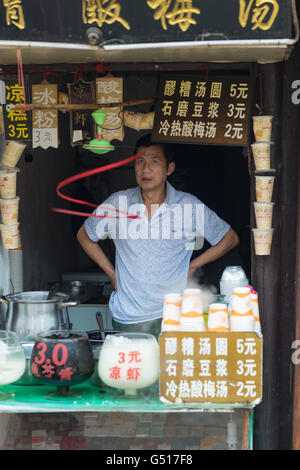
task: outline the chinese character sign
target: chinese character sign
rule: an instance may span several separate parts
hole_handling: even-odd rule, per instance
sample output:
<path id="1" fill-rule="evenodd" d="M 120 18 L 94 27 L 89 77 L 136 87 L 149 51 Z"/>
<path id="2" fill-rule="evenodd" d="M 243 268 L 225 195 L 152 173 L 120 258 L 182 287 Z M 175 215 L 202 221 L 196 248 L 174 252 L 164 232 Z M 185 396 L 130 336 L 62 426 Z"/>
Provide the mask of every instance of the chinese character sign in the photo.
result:
<path id="1" fill-rule="evenodd" d="M 161 78 L 158 98 L 155 113 L 153 139 L 159 141 L 214 144 L 246 146 L 248 140 L 252 95 L 252 79 L 241 77 L 214 77 L 206 78 L 200 76 L 165 76 Z"/>
<path id="2" fill-rule="evenodd" d="M 228 404 L 241 403 L 254 405 L 260 403 L 262 396 L 262 340 L 254 333 L 215 333 L 165 332 L 160 337 L 160 397 L 170 402 L 187 402 L 219 403 Z"/>
<path id="3" fill-rule="evenodd" d="M 20 109 L 10 110 L 8 106 L 4 106 L 3 109 L 5 132 L 5 136 L 6 140 L 17 140 L 27 142 L 31 141 L 32 134 L 31 113 L 30 111 L 24 111 L 24 109 Z M 5 80 L 6 88 L 6 105 L 12 104 L 17 105 L 24 103 L 24 91 L 21 85 L 18 84 L 17 80 L 10 80 Z M 27 79 L 25 79 L 25 86 L 26 102 L 30 101 L 27 84 Z"/>
<path id="4" fill-rule="evenodd" d="M 71 145 L 74 146 L 88 143 L 93 138 L 94 132 L 94 124 L 91 112 L 87 110 L 83 110 L 79 108 L 79 109 L 70 112 L 70 135 Z M 94 87 L 94 83 L 85 81 L 80 79 L 76 83 L 68 84 L 69 102 L 72 104 L 93 104 L 95 99 Z"/>
<path id="5" fill-rule="evenodd" d="M 46 149 L 50 147 L 58 148 L 58 111 L 54 109 L 41 109 L 32 111 L 32 123 L 33 127 L 32 134 L 33 141 L 32 144 L 33 148 L 42 147 L 40 148 Z M 32 103 L 38 105 L 53 105 L 57 104 L 58 90 L 58 86 L 54 84 L 41 84 L 39 85 L 32 85 Z"/>
<path id="6" fill-rule="evenodd" d="M 123 78 L 118 78 L 111 76 L 107 78 L 96 78 L 96 100 L 97 104 L 108 103 L 119 103 L 123 101 Z M 122 117 L 122 109 L 119 107 L 104 107 L 103 109 L 107 114 L 106 118 L 102 127 L 102 132 L 103 138 L 109 141 L 115 140 L 123 141 L 124 137 L 124 133 Z"/>

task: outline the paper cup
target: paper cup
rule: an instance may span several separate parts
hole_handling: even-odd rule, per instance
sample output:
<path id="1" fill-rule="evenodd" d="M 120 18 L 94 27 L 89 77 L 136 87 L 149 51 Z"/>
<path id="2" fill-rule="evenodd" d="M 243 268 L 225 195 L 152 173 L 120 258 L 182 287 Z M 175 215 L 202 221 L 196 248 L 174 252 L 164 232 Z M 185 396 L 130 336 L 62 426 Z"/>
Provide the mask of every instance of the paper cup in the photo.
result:
<path id="1" fill-rule="evenodd" d="M 0 229 L 4 248 L 7 249 L 14 249 L 19 248 L 20 240 L 19 231 L 18 226 L 19 228 L 19 223 L 15 223 L 17 224 L 8 225 L 0 224 Z"/>
<path id="2" fill-rule="evenodd" d="M 256 186 L 256 196 L 257 202 L 271 202 L 272 200 L 273 191 L 275 178 L 274 176 L 255 176 Z"/>
<path id="3" fill-rule="evenodd" d="M 268 229 L 272 228 L 272 220 L 274 203 L 254 202 L 254 209 L 256 220 L 256 224 L 257 228 L 262 229 Z"/>
<path id="4" fill-rule="evenodd" d="M 256 170 L 269 170 L 270 168 L 270 158 L 271 148 L 272 142 L 257 142 L 251 145 L 252 149 L 255 166 Z"/>
<path id="5" fill-rule="evenodd" d="M 7 141 L 6 144 L 2 157 L 1 164 L 5 166 L 14 168 L 17 164 L 19 161 L 22 154 L 26 147 L 26 145 L 21 142 L 15 141 Z"/>
<path id="6" fill-rule="evenodd" d="M 20 170 L 16 168 L 14 169 L 4 169 L 0 170 L 0 197 L 4 199 L 11 199 L 16 197 L 16 180 L 17 172 Z"/>
<path id="7" fill-rule="evenodd" d="M 252 229 L 254 238 L 255 250 L 256 255 L 266 256 L 270 255 L 273 235 L 274 229 Z"/>
<path id="8" fill-rule="evenodd" d="M 230 318 L 230 331 L 245 331 L 250 332 L 254 331 L 255 324 L 254 323 L 254 319 L 251 300 L 251 292 L 249 287 L 240 287 L 233 290 L 232 306 Z"/>
<path id="9" fill-rule="evenodd" d="M 208 331 L 215 331 L 219 332 L 224 331 L 229 331 L 229 322 L 228 317 L 227 304 L 221 303 L 214 303 L 209 306 L 209 310 L 207 328 Z"/>
<path id="10" fill-rule="evenodd" d="M 272 126 L 273 116 L 253 116 L 253 129 L 255 137 L 256 142 L 269 141 L 271 140 Z"/>
<path id="11" fill-rule="evenodd" d="M 2 223 L 7 225 L 12 224 L 18 223 L 19 203 L 20 197 L 15 197 L 17 198 L 9 199 L 0 199 L 0 207 L 2 219 Z"/>
<path id="12" fill-rule="evenodd" d="M 180 324 L 180 331 L 205 331 L 206 327 L 204 317 L 202 303 L 201 293 L 200 289 L 186 289 L 183 291 Z"/>
<path id="13" fill-rule="evenodd" d="M 180 326 L 181 304 L 181 295 L 176 293 L 172 294 L 173 293 L 165 295 L 164 301 L 163 316 L 162 325 L 162 331 L 178 331 Z"/>

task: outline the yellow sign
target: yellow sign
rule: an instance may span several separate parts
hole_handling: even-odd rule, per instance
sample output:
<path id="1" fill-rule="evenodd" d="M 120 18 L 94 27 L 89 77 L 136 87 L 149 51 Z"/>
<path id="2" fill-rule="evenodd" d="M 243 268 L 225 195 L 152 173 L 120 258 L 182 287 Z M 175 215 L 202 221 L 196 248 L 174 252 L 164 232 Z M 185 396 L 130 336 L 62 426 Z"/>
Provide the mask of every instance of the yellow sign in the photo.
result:
<path id="1" fill-rule="evenodd" d="M 262 397 L 262 340 L 256 333 L 234 332 L 223 333 L 213 332 L 196 333 L 192 332 L 164 332 L 159 336 L 160 350 L 160 397 L 162 402 L 181 403 L 207 403 L 234 404 L 241 403 L 253 406 L 259 403 Z"/>
<path id="2" fill-rule="evenodd" d="M 32 114 L 33 131 L 32 136 L 33 137 L 32 144 L 33 148 L 42 147 L 40 148 L 46 149 L 50 147 L 58 148 L 58 111 L 54 109 L 50 109 L 48 110 L 34 110 Z M 57 104 L 58 90 L 58 86 L 55 84 L 41 84 L 39 85 L 32 85 L 32 103 L 39 105 L 52 105 Z"/>
<path id="3" fill-rule="evenodd" d="M 96 104 L 113 103 L 123 102 L 123 78 L 118 78 L 112 76 L 105 78 L 96 78 Z M 115 140 L 123 141 L 124 137 L 124 131 L 122 117 L 122 109 L 119 107 L 105 107 L 104 110 L 107 114 L 102 129 L 103 138 L 109 141 Z"/>

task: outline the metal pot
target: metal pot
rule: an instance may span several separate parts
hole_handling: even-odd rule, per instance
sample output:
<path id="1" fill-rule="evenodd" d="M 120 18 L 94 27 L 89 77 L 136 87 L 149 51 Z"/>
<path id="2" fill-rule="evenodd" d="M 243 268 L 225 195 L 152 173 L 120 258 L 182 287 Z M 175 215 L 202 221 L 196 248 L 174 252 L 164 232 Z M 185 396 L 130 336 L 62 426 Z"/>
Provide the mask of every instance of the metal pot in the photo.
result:
<path id="1" fill-rule="evenodd" d="M 30 292 L 23 292 L 11 294 L 0 297 L 0 302 L 7 304 L 8 306 L 5 323 L 5 329 L 15 331 L 19 336 L 22 342 L 34 340 L 37 334 L 45 330 L 70 329 L 70 324 L 67 307 L 75 306 L 79 303 L 76 301 L 69 301 L 69 296 L 64 293 L 56 293 L 49 298 L 49 291 L 32 291 Z"/>
<path id="2" fill-rule="evenodd" d="M 48 283 L 49 288 L 55 292 L 62 292 L 68 295 L 70 300 L 75 300 L 83 304 L 86 303 L 96 303 L 97 299 L 101 298 L 103 294 L 104 286 L 104 282 L 91 281 L 75 280 L 70 281 L 54 282 Z"/>

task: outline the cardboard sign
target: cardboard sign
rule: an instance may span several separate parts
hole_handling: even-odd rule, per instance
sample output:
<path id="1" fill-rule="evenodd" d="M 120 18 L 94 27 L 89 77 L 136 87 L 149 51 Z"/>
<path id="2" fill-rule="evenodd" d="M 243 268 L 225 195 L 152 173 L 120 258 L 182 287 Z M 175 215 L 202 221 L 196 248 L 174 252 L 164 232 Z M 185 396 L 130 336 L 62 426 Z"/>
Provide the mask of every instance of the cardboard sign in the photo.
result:
<path id="1" fill-rule="evenodd" d="M 70 112 L 70 134 L 71 146 L 86 144 L 93 138 L 94 132 L 94 122 L 90 111 L 78 109 Z M 80 79 L 76 83 L 68 84 L 69 100 L 70 104 L 94 104 L 94 83 L 85 81 Z"/>
<path id="2" fill-rule="evenodd" d="M 177 403 L 207 403 L 256 405 L 262 400 L 262 339 L 254 333 L 234 332 L 223 333 L 211 332 L 196 333 L 190 332 L 165 332 L 160 335 L 159 341 L 160 345 L 160 399 L 164 402 Z"/>
<path id="3" fill-rule="evenodd" d="M 41 109 L 32 111 L 33 127 L 32 134 L 33 142 L 32 144 L 33 148 L 42 147 L 40 148 L 46 149 L 50 147 L 58 148 L 58 111 L 54 109 Z M 32 85 L 32 100 L 33 104 L 42 105 L 52 105 L 57 104 L 58 94 L 58 86 L 55 84 L 47 84 Z"/>
<path id="4" fill-rule="evenodd" d="M 123 101 L 123 78 L 118 78 L 112 76 L 105 78 L 96 78 L 96 104 L 120 102 L 119 103 Z M 109 141 L 115 140 L 123 141 L 124 137 L 124 132 L 122 116 L 122 109 L 119 107 L 104 107 L 103 110 L 107 115 L 102 128 L 102 132 L 103 138 Z"/>
<path id="5" fill-rule="evenodd" d="M 155 114 L 153 134 L 152 139 L 156 141 L 215 144 L 243 146 L 247 144 L 248 139 L 251 110 L 253 84 L 251 79 L 243 77 L 213 77 L 178 75 L 161 76 L 161 78 Z"/>

